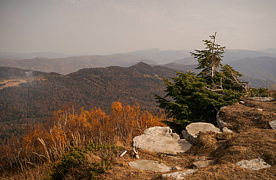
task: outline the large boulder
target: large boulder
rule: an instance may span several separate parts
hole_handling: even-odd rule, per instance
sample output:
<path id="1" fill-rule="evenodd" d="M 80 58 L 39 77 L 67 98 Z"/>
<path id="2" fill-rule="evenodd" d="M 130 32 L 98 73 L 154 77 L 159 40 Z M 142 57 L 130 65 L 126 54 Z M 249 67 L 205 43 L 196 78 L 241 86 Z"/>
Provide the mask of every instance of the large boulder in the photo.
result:
<path id="1" fill-rule="evenodd" d="M 139 136 L 136 136 L 133 140 L 133 147 L 137 148 L 156 152 L 161 153 L 171 154 L 175 154 L 187 151 L 188 150 L 192 147 L 192 145 L 184 139 L 180 139 L 179 135 L 175 133 L 173 133 L 171 128 L 169 127 L 163 127 L 155 126 L 157 127 L 152 127 L 145 130 L 143 134 Z"/>
<path id="2" fill-rule="evenodd" d="M 194 144 L 196 143 L 196 139 L 199 133 L 200 132 L 204 132 L 211 131 L 217 133 L 221 133 L 220 129 L 214 126 L 213 124 L 209 123 L 199 122 L 195 122 L 197 123 L 192 123 L 185 127 L 187 129 L 182 131 L 183 136 L 186 140 L 192 144 Z"/>
<path id="3" fill-rule="evenodd" d="M 164 164 L 157 161 L 149 160 L 141 160 L 137 161 L 131 162 L 128 164 L 133 168 L 143 170 L 147 170 L 157 172 L 167 172 L 171 170 L 172 170 L 172 168 Z"/>

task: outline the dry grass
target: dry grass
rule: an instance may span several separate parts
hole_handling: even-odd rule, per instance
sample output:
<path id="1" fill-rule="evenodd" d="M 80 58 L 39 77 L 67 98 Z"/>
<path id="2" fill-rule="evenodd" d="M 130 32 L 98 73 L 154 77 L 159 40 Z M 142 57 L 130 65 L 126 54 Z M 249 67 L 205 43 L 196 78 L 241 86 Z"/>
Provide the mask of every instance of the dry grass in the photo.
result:
<path id="1" fill-rule="evenodd" d="M 215 165 L 203 168 L 186 178 L 190 180 L 199 179 L 272 179 L 276 179 L 276 131 L 271 129 L 268 125 L 268 122 L 276 119 L 276 102 L 267 102 L 245 101 L 245 105 L 235 104 L 222 109 L 221 118 L 225 121 L 231 123 L 228 127 L 237 132 L 233 134 L 225 133 L 219 134 L 215 134 L 211 132 L 201 133 L 198 139 L 198 144 L 187 153 L 201 155 L 210 155 L 207 157 L 216 161 Z M 252 171 L 239 167 L 233 164 L 242 160 L 250 160 L 256 158 L 262 158 L 273 167 L 256 171 Z M 261 111 L 256 109 L 264 109 Z"/>
<path id="2" fill-rule="evenodd" d="M 39 165 L 34 167 L 28 166 L 23 166 L 23 168 L 22 169 L 18 169 L 14 171 L 8 172 L 3 171 L 2 174 L 2 176 L 0 176 L 0 180 L 40 180 L 47 176 L 49 171 L 51 170 L 51 167 L 49 165 L 43 164 L 45 165 Z"/>
<path id="3" fill-rule="evenodd" d="M 276 101 L 270 102 L 260 102 L 249 100 L 245 100 L 245 105 L 240 104 L 236 104 L 229 106 L 226 107 L 221 110 L 220 115 L 221 119 L 229 123 L 228 128 L 237 132 L 249 131 L 252 128 L 266 129 L 270 129 L 269 123 L 268 122 L 276 119 Z M 263 111 L 261 111 L 257 109 L 261 109 Z"/>
<path id="4" fill-rule="evenodd" d="M 230 128 L 238 133 L 226 133 L 216 134 L 212 132 L 199 133 L 197 144 L 185 153 L 178 154 L 177 156 L 170 156 L 159 153 L 139 150 L 140 159 L 156 160 L 169 166 L 180 166 L 182 170 L 189 169 L 195 169 L 193 163 L 195 159 L 203 156 L 207 159 L 214 159 L 216 164 L 200 169 L 192 175 L 187 176 L 185 179 L 192 180 L 211 179 L 223 179 L 227 180 L 238 179 L 276 179 L 276 131 L 269 128 L 268 121 L 276 119 L 276 102 L 265 102 L 267 103 L 246 100 L 246 105 L 236 104 L 223 109 L 221 115 L 222 119 L 231 123 Z M 162 173 L 158 173 L 150 171 L 143 171 L 131 168 L 128 163 L 136 160 L 131 153 L 131 144 L 127 145 L 119 140 L 113 140 L 115 144 L 123 146 L 119 152 L 114 154 L 112 168 L 97 177 L 97 179 L 108 179 L 112 180 L 131 179 L 135 180 L 146 179 L 156 180 L 161 178 Z M 45 164 L 33 167 L 31 166 L 25 166 L 17 171 L 9 174 L 5 172 L 1 179 L 33 179 L 43 179 L 52 166 Z M 89 154 L 85 162 L 79 167 L 73 169 L 63 178 L 67 180 L 80 179 L 89 179 L 88 169 L 92 163 L 101 161 L 96 152 L 95 154 Z M 273 166 L 270 168 L 254 171 L 241 168 L 234 164 L 241 160 L 250 160 L 255 158 L 263 158 L 269 164 Z M 74 145 L 78 146 L 83 138 L 76 135 Z M 120 158 L 120 153 L 124 149 L 128 150 L 127 154 Z M 50 153 L 49 147 L 43 146 L 47 148 L 45 151 L 45 157 L 47 157 L 46 150 Z M 51 150 L 51 152 L 57 152 L 59 145 L 56 145 L 57 150 Z M 263 109 L 263 111 L 256 110 Z"/>
<path id="5" fill-rule="evenodd" d="M 242 168 L 239 167 L 231 163 L 225 163 L 223 164 L 218 164 L 200 169 L 192 175 L 189 176 L 184 179 L 187 180 L 203 180 L 201 179 L 210 180 L 239 180 L 245 180 L 243 179 L 252 180 L 271 180 L 276 179 L 275 170 L 276 170 L 275 166 L 271 168 L 267 169 L 263 169 L 258 171 L 253 171 Z"/>

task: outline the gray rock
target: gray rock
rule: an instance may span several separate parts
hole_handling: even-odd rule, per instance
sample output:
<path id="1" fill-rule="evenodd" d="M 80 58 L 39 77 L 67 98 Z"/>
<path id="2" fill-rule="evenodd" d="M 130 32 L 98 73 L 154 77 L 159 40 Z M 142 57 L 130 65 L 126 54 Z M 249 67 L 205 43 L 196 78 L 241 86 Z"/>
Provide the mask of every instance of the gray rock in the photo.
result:
<path id="1" fill-rule="evenodd" d="M 179 160 L 183 158 L 179 158 L 174 156 L 167 156 L 167 158 L 169 158 L 177 160 Z"/>
<path id="2" fill-rule="evenodd" d="M 244 101 L 240 101 L 240 104 L 245 104 L 245 102 Z"/>
<path id="3" fill-rule="evenodd" d="M 262 159 L 260 158 L 257 159 L 255 159 L 248 161 L 250 160 L 243 160 L 235 164 L 237 165 L 237 166 L 251 170 L 258 170 L 266 168 L 270 168 L 272 166 L 268 164 Z"/>
<path id="4" fill-rule="evenodd" d="M 224 132 L 233 133 L 233 131 L 226 127 L 223 127 L 222 130 Z"/>
<path id="5" fill-rule="evenodd" d="M 219 128 L 221 129 L 229 124 L 229 123 L 226 122 L 221 119 L 219 115 L 220 111 L 218 113 L 217 111 L 216 120 L 217 123 Z M 225 106 L 220 109 L 220 110 L 226 107 L 228 106 Z"/>
<path id="6" fill-rule="evenodd" d="M 174 155 L 178 153 L 184 152 L 190 149 L 192 146 L 189 142 L 184 139 L 180 139 L 179 135 L 175 133 L 172 133 L 172 129 L 168 127 L 163 127 L 155 126 L 157 127 L 153 127 L 146 129 L 142 135 L 134 137 L 133 142 L 133 147 L 147 150 L 162 153 L 170 154 L 174 154 Z"/>
<path id="7" fill-rule="evenodd" d="M 274 121 L 270 121 L 269 124 L 272 129 L 276 130 L 276 120 L 272 120 Z"/>
<path id="8" fill-rule="evenodd" d="M 206 160 L 206 157 L 205 156 L 201 156 L 201 157 L 194 159 L 194 161 L 202 161 Z"/>
<path id="9" fill-rule="evenodd" d="M 128 164 L 133 168 L 143 170 L 147 170 L 157 172 L 167 172 L 171 170 L 171 167 L 168 166 L 164 164 L 157 161 L 149 160 L 141 160 L 137 161 L 131 162 Z"/>
<path id="10" fill-rule="evenodd" d="M 186 140 L 192 144 L 194 144 L 196 143 L 196 139 L 199 133 L 199 132 L 203 132 L 212 131 L 216 133 L 221 133 L 220 129 L 216 127 L 212 124 L 210 123 L 198 122 L 196 123 L 192 123 L 185 127 L 187 129 L 182 131 L 183 136 Z"/>
<path id="11" fill-rule="evenodd" d="M 264 102 L 268 102 L 275 101 L 275 98 L 273 97 L 250 97 L 246 99 L 257 101 Z"/>
<path id="12" fill-rule="evenodd" d="M 192 174 L 198 170 L 196 169 L 187 169 L 189 170 L 180 171 L 172 173 L 164 174 L 162 174 L 161 178 L 166 178 L 171 177 L 177 179 L 175 180 L 180 180 L 185 178 L 187 176 Z"/>
<path id="13" fill-rule="evenodd" d="M 202 168 L 212 164 L 216 161 L 213 160 L 207 160 L 203 161 L 197 161 L 193 163 L 197 168 Z"/>
<path id="14" fill-rule="evenodd" d="M 175 166 L 170 169 L 172 170 L 181 170 L 181 167 L 177 166 Z"/>

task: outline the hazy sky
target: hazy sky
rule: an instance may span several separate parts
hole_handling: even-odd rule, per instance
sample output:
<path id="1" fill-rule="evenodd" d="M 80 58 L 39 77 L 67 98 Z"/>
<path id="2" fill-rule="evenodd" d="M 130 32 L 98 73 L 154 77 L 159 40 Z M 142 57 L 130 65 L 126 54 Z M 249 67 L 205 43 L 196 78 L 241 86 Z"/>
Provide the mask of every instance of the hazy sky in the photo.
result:
<path id="1" fill-rule="evenodd" d="M 0 52 L 56 52 L 68 54 L 107 54 L 133 51 L 152 48 L 158 48 L 162 50 L 173 49 L 178 50 L 182 49 L 191 50 L 204 48 L 202 40 L 208 38 L 217 30 L 217 42 L 229 49 L 244 49 L 259 50 L 267 48 L 276 48 L 276 0 L 0 0 Z"/>

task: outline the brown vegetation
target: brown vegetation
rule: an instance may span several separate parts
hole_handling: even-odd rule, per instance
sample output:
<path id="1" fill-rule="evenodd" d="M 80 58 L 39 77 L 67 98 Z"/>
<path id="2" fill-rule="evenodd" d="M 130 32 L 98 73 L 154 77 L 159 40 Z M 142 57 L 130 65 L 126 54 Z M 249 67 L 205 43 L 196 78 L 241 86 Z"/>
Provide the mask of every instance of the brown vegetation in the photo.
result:
<path id="1" fill-rule="evenodd" d="M 140 159 L 149 159 L 158 161 L 164 163 L 169 166 L 178 166 L 184 169 L 196 169 L 193 165 L 194 159 L 204 156 L 207 159 L 215 159 L 215 164 L 200 169 L 192 175 L 187 176 L 185 179 L 191 180 L 198 179 L 276 179 L 276 131 L 271 129 L 266 126 L 253 123 L 253 116 L 261 115 L 266 117 L 268 113 L 275 113 L 276 101 L 268 103 L 252 101 L 246 101 L 246 105 L 235 104 L 223 109 L 224 117 L 229 116 L 232 124 L 238 132 L 233 134 L 227 133 L 216 134 L 211 132 L 200 133 L 197 143 L 192 149 L 185 153 L 179 154 L 175 158 L 167 155 L 139 150 Z M 61 110 L 56 112 L 52 124 L 51 132 L 47 136 L 43 133 L 43 129 L 30 132 L 23 140 L 25 147 L 31 148 L 32 143 L 29 143 L 32 136 L 39 148 L 36 149 L 45 160 L 50 159 L 53 163 L 58 156 L 62 156 L 58 152 L 62 153 L 62 146 L 68 147 L 68 143 L 62 143 L 68 141 L 75 146 L 79 146 L 86 143 L 82 137 L 92 137 L 93 141 L 109 142 L 117 145 L 119 151 L 112 153 L 112 165 L 107 167 L 103 174 L 96 175 L 97 179 L 161 179 L 161 173 L 137 170 L 129 167 L 128 163 L 135 160 L 131 153 L 119 158 L 121 150 L 127 149 L 131 149 L 130 144 L 133 136 L 141 134 L 144 128 L 156 125 L 160 125 L 158 121 L 162 119 L 139 110 L 139 106 L 124 106 L 118 102 L 112 104 L 112 112 L 108 115 L 99 109 L 95 109 L 90 111 L 81 110 L 72 114 L 73 109 Z M 53 167 L 45 165 L 37 165 L 35 168 L 25 165 L 21 162 L 24 168 L 19 173 L 6 175 L 4 179 L 41 179 L 47 175 Z M 87 170 L 96 162 L 100 161 L 99 157 L 103 157 L 99 151 L 93 151 L 84 162 L 81 166 L 72 168 L 67 174 L 64 179 L 89 179 L 90 176 Z M 256 171 L 249 170 L 236 166 L 235 163 L 241 160 L 250 160 L 256 158 L 262 158 L 273 167 Z M 43 145 L 35 138 L 42 133 L 50 158 L 48 158 Z M 248 122 L 244 124 L 239 121 L 233 121 L 240 118 Z M 257 113 L 253 108 L 261 108 L 264 110 Z M 103 154 L 109 154 L 110 150 L 104 150 Z M 261 124 L 266 124 L 266 120 L 257 122 Z M 101 132 L 106 138 L 100 136 Z M 246 124 L 248 128 L 242 128 Z M 140 126 L 136 125 L 138 120 Z M 67 151 L 65 147 L 63 153 Z M 57 154 L 56 157 L 51 154 Z M 246 115 L 249 117 L 247 120 Z"/>
<path id="2" fill-rule="evenodd" d="M 203 155 L 216 160 L 216 164 L 213 166 L 209 166 L 199 170 L 193 175 L 186 178 L 187 179 L 263 179 L 276 179 L 276 131 L 272 129 L 268 126 L 268 122 L 275 119 L 276 107 L 276 102 L 261 102 L 246 100 L 244 105 L 236 104 L 223 108 L 220 113 L 223 120 L 230 123 L 228 127 L 237 132 L 233 134 L 227 133 L 216 134 L 211 132 L 201 133 L 198 139 L 198 144 L 191 149 L 188 153 L 192 155 L 203 156 Z M 249 170 L 233 165 L 242 160 L 249 160 L 257 158 L 262 158 L 273 167 L 256 171 Z M 256 109 L 264 109 L 261 111 Z"/>
<path id="3" fill-rule="evenodd" d="M 131 144 L 133 137 L 142 134 L 145 129 L 154 126 L 165 126 L 161 122 L 165 117 L 165 115 L 154 115 L 145 110 L 141 110 L 138 103 L 132 106 L 128 105 L 123 105 L 119 102 L 114 102 L 111 107 L 112 111 L 109 115 L 104 112 L 100 109 L 93 109 L 89 111 L 82 109 L 76 112 L 72 106 L 67 107 L 54 113 L 54 117 L 45 124 L 36 124 L 33 129 L 24 135 L 22 139 L 15 138 L 7 145 L 0 147 L 1 161 L 2 172 L 21 168 L 22 172 L 27 171 L 30 165 L 40 164 L 44 162 L 54 162 L 64 153 L 73 147 L 84 147 L 91 143 L 95 143 L 106 144 L 106 143 L 124 146 L 128 146 Z"/>

